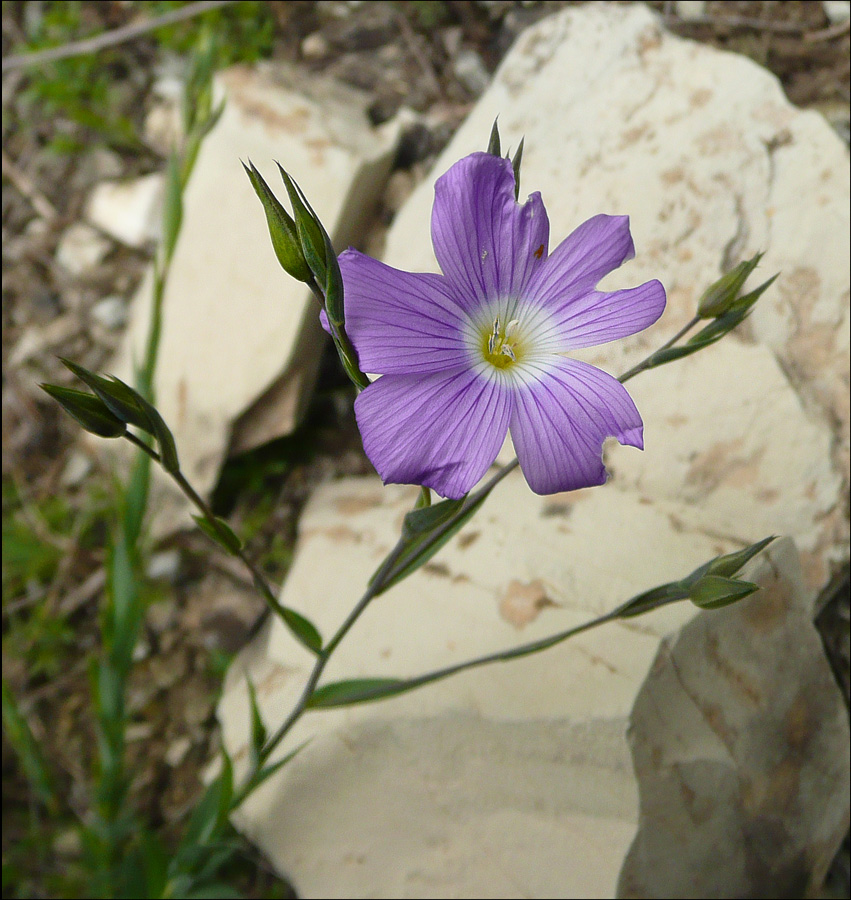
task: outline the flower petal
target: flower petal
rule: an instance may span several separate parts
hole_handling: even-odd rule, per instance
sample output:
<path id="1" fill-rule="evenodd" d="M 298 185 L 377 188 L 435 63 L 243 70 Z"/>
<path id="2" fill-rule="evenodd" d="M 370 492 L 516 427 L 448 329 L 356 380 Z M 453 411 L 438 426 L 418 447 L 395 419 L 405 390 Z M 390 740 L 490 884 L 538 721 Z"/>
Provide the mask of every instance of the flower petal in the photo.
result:
<path id="1" fill-rule="evenodd" d="M 547 303 L 557 303 L 565 298 L 586 294 L 592 290 L 602 278 L 635 255 L 634 245 L 630 233 L 628 216 L 597 215 L 583 223 L 558 245 L 535 276 L 527 292 L 529 299 Z"/>
<path id="2" fill-rule="evenodd" d="M 632 335 L 652 325 L 663 313 L 666 303 L 665 289 L 657 279 L 631 289 L 609 292 L 593 291 L 585 295 L 563 300 L 560 308 L 554 303 L 551 317 L 542 319 L 532 337 L 537 347 L 556 353 L 597 345 Z"/>
<path id="3" fill-rule="evenodd" d="M 408 483 L 429 486 L 443 496 L 454 499 L 460 498 L 476 484 L 494 461 L 507 433 L 511 407 L 511 389 L 503 379 L 486 379 L 468 368 L 428 375 L 392 375 L 379 378 L 355 399 L 355 413 L 366 453 L 385 483 Z"/>
<path id="4" fill-rule="evenodd" d="M 606 471 L 602 461 L 602 444 L 607 437 L 615 437 L 619 442 L 643 449 L 643 424 L 635 405 L 624 387 L 612 376 L 583 362 L 559 358 L 552 366 L 524 365 L 523 378 L 516 388 L 510 425 L 512 439 L 526 480 L 534 493 L 547 494 L 577 489 L 605 483 Z"/>
<path id="5" fill-rule="evenodd" d="M 432 238 L 437 259 L 446 278 L 465 300 L 468 311 L 473 312 L 488 300 L 519 296 L 546 259 L 549 237 L 549 221 L 539 193 L 533 193 L 522 207 L 515 200 L 515 181 L 511 161 L 485 153 L 475 153 L 457 162 L 435 183 L 435 198 L 432 216 Z"/>
<path id="6" fill-rule="evenodd" d="M 357 352 L 360 368 L 364 371 L 380 374 L 428 373 L 466 365 L 468 356 L 462 333 L 463 312 L 452 297 L 444 278 L 440 275 L 406 273 L 353 250 L 347 250 L 338 257 L 344 284 L 346 330 Z M 323 327 L 329 331 L 324 311 L 321 316 Z"/>

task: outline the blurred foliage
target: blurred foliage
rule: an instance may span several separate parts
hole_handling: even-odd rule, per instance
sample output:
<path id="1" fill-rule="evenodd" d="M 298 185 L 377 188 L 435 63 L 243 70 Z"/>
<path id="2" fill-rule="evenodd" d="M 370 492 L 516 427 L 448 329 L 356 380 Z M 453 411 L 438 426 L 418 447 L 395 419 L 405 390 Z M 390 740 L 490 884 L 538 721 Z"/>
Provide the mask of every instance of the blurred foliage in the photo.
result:
<path id="1" fill-rule="evenodd" d="M 138 105 L 139 90 L 150 85 L 164 56 L 183 56 L 194 47 L 200 27 L 207 26 L 218 35 L 215 69 L 239 62 L 254 62 L 270 54 L 273 43 L 274 21 L 266 3 L 244 0 L 172 25 L 160 27 L 133 41 L 25 70 L 27 82 L 18 94 L 14 108 L 3 113 L 15 119 L 3 125 L 37 130 L 50 150 L 60 153 L 77 153 L 102 144 L 118 151 L 141 152 L 146 150 L 140 138 L 142 109 Z M 24 53 L 61 45 L 93 36 L 140 18 L 153 18 L 185 5 L 181 2 L 133 2 L 120 5 L 124 13 L 120 22 L 108 21 L 117 4 L 70 1 L 58 2 L 4 4 L 4 15 L 16 15 L 26 41 L 12 48 L 13 53 Z"/>

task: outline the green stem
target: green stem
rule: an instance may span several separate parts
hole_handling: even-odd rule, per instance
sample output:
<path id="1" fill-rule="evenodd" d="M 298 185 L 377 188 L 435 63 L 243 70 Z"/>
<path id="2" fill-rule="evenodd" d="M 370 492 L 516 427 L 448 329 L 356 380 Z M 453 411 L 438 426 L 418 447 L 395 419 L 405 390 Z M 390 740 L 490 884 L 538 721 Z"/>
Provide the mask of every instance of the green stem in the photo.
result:
<path id="1" fill-rule="evenodd" d="M 650 368 L 652 364 L 652 360 L 655 355 L 671 347 L 701 321 L 701 317 L 695 316 L 669 340 L 644 360 L 618 378 L 622 384 L 641 372 Z"/>
<path id="2" fill-rule="evenodd" d="M 207 504 L 187 480 L 180 470 L 175 473 L 171 473 L 172 477 L 184 494 L 222 538 L 224 543 L 228 543 L 230 537 L 222 527 L 217 518 Z M 270 609 L 280 616 L 284 616 L 284 610 L 262 572 L 247 555 L 241 547 L 236 554 L 250 572 L 256 585 Z M 124 435 L 129 441 L 142 450 L 155 462 L 161 463 L 160 455 L 130 431 Z"/>
<path id="3" fill-rule="evenodd" d="M 295 706 L 276 732 L 268 739 L 262 750 L 255 770 L 251 772 L 241 788 L 236 794 L 231 808 L 236 808 L 253 790 L 256 785 L 254 779 L 274 751 L 306 711 L 308 703 L 333 652 L 371 602 L 406 563 L 403 555 L 403 542 L 401 538 L 375 575 L 372 583 L 335 634 L 318 655 L 304 688 Z M 619 617 L 625 605 L 613 611 L 569 630 L 522 647 L 481 657 L 411 679 L 408 690 L 449 676 L 468 669 L 536 652 Z M 438 542 L 471 505 L 483 499 L 512 471 L 520 465 L 516 458 L 502 468 L 477 491 L 469 495 L 459 512 L 432 535 L 425 544 L 417 548 L 418 554 Z M 621 384 L 650 367 L 652 355 L 619 377 Z M 699 322 L 699 317 L 695 317 L 657 351 L 669 348 Z M 323 302 L 322 293 L 315 281 L 311 288 L 318 299 Z"/>

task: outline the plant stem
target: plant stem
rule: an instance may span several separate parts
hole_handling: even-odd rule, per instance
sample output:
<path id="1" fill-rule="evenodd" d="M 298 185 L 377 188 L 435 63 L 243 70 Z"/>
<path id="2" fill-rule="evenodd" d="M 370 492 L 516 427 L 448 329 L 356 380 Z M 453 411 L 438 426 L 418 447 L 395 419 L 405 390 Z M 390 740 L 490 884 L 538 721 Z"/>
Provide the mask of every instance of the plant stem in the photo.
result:
<path id="1" fill-rule="evenodd" d="M 295 706 L 285 720 L 263 747 L 256 769 L 252 772 L 234 799 L 233 809 L 252 792 L 254 777 L 306 710 L 308 703 L 333 652 L 368 606 L 406 562 L 402 557 L 404 544 L 401 538 L 376 574 L 372 583 L 335 634 L 318 655 L 304 688 Z M 410 688 L 447 677 L 463 670 L 532 653 L 619 617 L 622 606 L 613 611 L 574 628 L 526 646 L 485 656 L 415 678 L 410 681 Z M 469 495 L 459 512 L 434 533 L 425 544 L 416 549 L 421 552 L 437 543 L 470 506 L 486 497 L 508 474 L 520 465 L 516 457 L 504 466 L 477 491 Z M 654 353 L 671 347 L 701 320 L 696 315 L 690 322 Z M 618 378 L 621 384 L 648 368 L 653 354 Z M 322 303 L 322 292 L 315 283 L 310 287 Z"/>
<path id="2" fill-rule="evenodd" d="M 195 490 L 179 469 L 172 477 L 185 495 L 223 539 L 227 544 L 229 536 L 222 527 L 217 518 L 204 500 Z M 279 602 L 275 593 L 256 564 L 248 556 L 241 547 L 235 554 L 248 569 L 253 577 L 254 582 L 270 609 L 280 616 L 284 616 L 284 610 Z M 141 449 L 153 460 L 157 463 L 161 462 L 160 455 L 130 431 L 123 435 L 132 443 Z"/>
<path id="3" fill-rule="evenodd" d="M 695 316 L 668 341 L 651 354 L 644 360 L 622 375 L 618 379 L 619 382 L 624 383 L 641 372 L 646 370 L 651 367 L 651 359 L 658 353 L 670 348 L 673 345 L 701 321 L 701 317 Z"/>

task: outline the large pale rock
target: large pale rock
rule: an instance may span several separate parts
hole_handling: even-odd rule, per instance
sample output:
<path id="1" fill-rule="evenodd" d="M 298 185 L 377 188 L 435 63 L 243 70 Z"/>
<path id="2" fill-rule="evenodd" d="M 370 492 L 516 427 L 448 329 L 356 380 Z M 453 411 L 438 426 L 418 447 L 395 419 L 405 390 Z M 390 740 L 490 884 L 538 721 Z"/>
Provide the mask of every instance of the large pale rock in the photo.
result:
<path id="1" fill-rule="evenodd" d="M 384 703 L 312 714 L 299 721 L 285 749 L 314 740 L 237 815 L 236 824 L 263 848 L 304 897 L 740 896 L 809 890 L 818 883 L 848 827 L 848 717 L 811 621 L 813 600 L 833 564 L 847 557 L 847 522 L 840 502 L 848 484 L 848 153 L 822 118 L 790 107 L 774 78 L 751 62 L 666 35 L 646 8 L 587 4 L 548 18 L 522 36 L 427 180 L 401 210 L 388 237 L 385 261 L 411 271 L 435 270 L 428 231 L 434 179 L 458 158 L 483 146 L 497 113 L 504 142 L 526 135 L 522 191 L 541 190 L 550 215 L 553 245 L 596 212 L 630 213 L 638 256 L 603 285 L 618 288 L 659 276 L 669 290 L 669 310 L 649 332 L 582 354 L 615 374 L 636 363 L 691 318 L 700 291 L 726 267 L 762 248 L 761 276 L 784 272 L 741 335 L 629 383 L 645 422 L 646 452 L 614 446 L 606 452 L 612 479 L 607 487 L 539 499 L 515 471 L 495 492 L 474 521 L 425 568 L 372 604 L 336 653 L 323 679 L 413 675 L 568 628 L 653 585 L 682 576 L 707 559 L 777 532 L 786 535 L 750 572 L 767 590 L 725 611 L 699 614 L 686 603 L 590 632 L 539 655 L 470 672 Z M 365 478 L 320 488 L 304 513 L 301 538 L 282 598 L 332 634 L 391 545 L 416 492 Z M 270 726 L 280 721 L 303 687 L 310 659 L 276 622 L 234 665 L 221 708 L 225 741 L 244 763 L 249 714 L 243 672 L 249 670 Z"/>
<path id="2" fill-rule="evenodd" d="M 341 90 L 311 98 L 260 71 L 236 67 L 216 77 L 216 94 L 227 99 L 223 116 L 203 144 L 185 196 L 183 222 L 164 298 L 162 331 L 155 385 L 158 408 L 175 434 L 183 470 L 202 495 L 212 487 L 229 444 L 234 421 L 240 419 L 234 447 L 240 451 L 289 432 L 296 425 L 315 379 L 322 337 L 315 301 L 305 287 L 281 271 L 271 247 L 263 211 L 239 161 L 251 159 L 282 196 L 286 196 L 272 161 L 280 161 L 301 186 L 334 240 L 342 245 L 357 240 L 389 170 L 398 130 L 396 123 L 379 130 L 370 127 L 359 99 Z M 142 360 L 148 329 L 151 289 L 148 278 L 135 301 L 127 340 L 117 366 L 124 375 L 131 371 L 130 359 Z M 163 481 L 156 528 L 161 531 L 177 523 L 188 522 L 181 496 Z"/>

